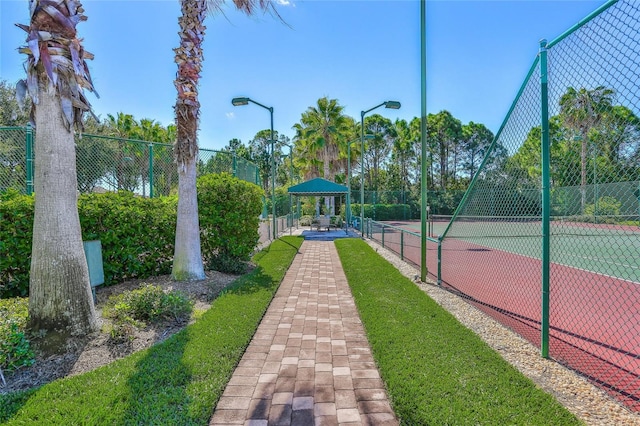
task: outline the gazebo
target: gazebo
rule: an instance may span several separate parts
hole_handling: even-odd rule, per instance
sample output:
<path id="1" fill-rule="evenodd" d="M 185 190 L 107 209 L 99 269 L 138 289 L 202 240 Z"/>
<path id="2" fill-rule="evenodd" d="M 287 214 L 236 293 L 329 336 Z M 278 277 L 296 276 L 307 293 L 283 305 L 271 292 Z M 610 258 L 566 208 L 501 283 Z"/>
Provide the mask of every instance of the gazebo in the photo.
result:
<path id="1" fill-rule="evenodd" d="M 288 192 L 290 195 L 301 196 L 339 196 L 346 195 L 349 191 L 347 187 L 328 180 L 323 178 L 318 177 L 301 183 L 288 188 Z"/>

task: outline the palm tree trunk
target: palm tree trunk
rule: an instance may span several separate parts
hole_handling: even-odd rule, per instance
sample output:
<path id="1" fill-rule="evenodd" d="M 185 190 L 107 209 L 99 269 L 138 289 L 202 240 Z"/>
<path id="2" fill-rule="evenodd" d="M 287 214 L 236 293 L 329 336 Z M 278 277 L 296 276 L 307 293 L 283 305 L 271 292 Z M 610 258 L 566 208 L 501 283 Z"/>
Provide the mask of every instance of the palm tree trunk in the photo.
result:
<path id="1" fill-rule="evenodd" d="M 83 247 L 80 224 L 77 207 L 77 186 L 75 146 L 73 133 L 63 123 L 60 99 L 46 81 L 40 83 L 39 101 L 35 113 L 36 130 L 35 153 L 35 178 L 34 182 L 36 197 L 35 204 L 29 296 L 29 321 L 33 330 L 57 331 L 64 335 L 78 335 L 88 333 L 99 329 L 92 300 L 88 269 Z"/>
<path id="2" fill-rule="evenodd" d="M 204 279 L 205 277 L 201 253 L 196 184 L 196 164 L 198 153 L 197 135 L 199 118 L 198 83 L 203 57 L 201 44 L 204 38 L 205 27 L 203 23 L 207 11 L 206 0 L 181 0 L 182 15 L 179 19 L 180 29 L 180 46 L 174 51 L 178 70 L 175 84 L 178 94 L 175 109 L 176 116 L 177 138 L 174 149 L 178 168 L 178 192 L 179 196 L 172 277 L 176 280 L 185 280 Z"/>
<path id="3" fill-rule="evenodd" d="M 179 170 L 178 177 L 178 191 L 179 195 L 177 217 L 174 259 L 172 269 L 172 275 L 175 280 L 183 280 L 204 279 L 205 277 L 201 253 L 196 186 L 196 165 L 194 160 L 185 164 L 184 170 Z"/>

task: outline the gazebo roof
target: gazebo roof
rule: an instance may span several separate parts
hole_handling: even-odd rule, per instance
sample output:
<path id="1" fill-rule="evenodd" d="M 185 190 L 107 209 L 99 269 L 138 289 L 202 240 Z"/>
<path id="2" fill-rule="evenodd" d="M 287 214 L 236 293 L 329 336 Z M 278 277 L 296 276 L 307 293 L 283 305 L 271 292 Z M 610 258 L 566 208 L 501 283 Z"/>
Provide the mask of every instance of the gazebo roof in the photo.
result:
<path id="1" fill-rule="evenodd" d="M 305 196 L 339 195 L 348 193 L 348 189 L 346 186 L 338 184 L 322 178 L 317 178 L 310 180 L 288 188 L 288 193 L 292 195 Z"/>

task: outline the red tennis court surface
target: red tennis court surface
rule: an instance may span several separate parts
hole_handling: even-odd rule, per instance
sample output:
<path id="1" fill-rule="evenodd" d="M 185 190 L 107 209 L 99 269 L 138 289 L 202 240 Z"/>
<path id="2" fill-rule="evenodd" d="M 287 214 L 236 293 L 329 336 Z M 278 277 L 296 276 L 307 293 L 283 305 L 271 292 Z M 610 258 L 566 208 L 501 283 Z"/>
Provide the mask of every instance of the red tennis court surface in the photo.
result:
<path id="1" fill-rule="evenodd" d="M 604 389 L 634 411 L 640 411 L 640 284 L 588 271 L 551 263 L 550 268 L 550 356 L 564 365 L 579 372 Z M 482 246 L 458 239 L 448 238 L 442 243 L 442 285 L 506 326 L 523 336 L 533 344 L 540 348 L 541 290 L 541 260 Z M 420 237 L 386 227 L 384 234 L 384 245 L 416 265 L 420 265 Z M 437 243 L 427 242 L 427 266 L 431 275 L 437 278 Z M 381 242 L 382 232 L 380 228 L 374 230 L 373 238 Z M 415 233 L 415 223 L 409 230 Z"/>

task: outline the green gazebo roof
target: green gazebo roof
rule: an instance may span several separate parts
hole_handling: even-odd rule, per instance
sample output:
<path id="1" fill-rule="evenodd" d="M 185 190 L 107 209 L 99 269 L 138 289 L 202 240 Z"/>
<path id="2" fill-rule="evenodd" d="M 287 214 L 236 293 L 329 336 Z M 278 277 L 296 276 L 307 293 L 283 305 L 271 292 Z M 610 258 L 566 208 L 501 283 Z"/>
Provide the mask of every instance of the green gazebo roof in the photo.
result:
<path id="1" fill-rule="evenodd" d="M 317 178 L 310 180 L 288 188 L 288 193 L 292 195 L 305 196 L 339 195 L 348 193 L 348 189 L 346 186 L 338 184 L 322 178 Z"/>

